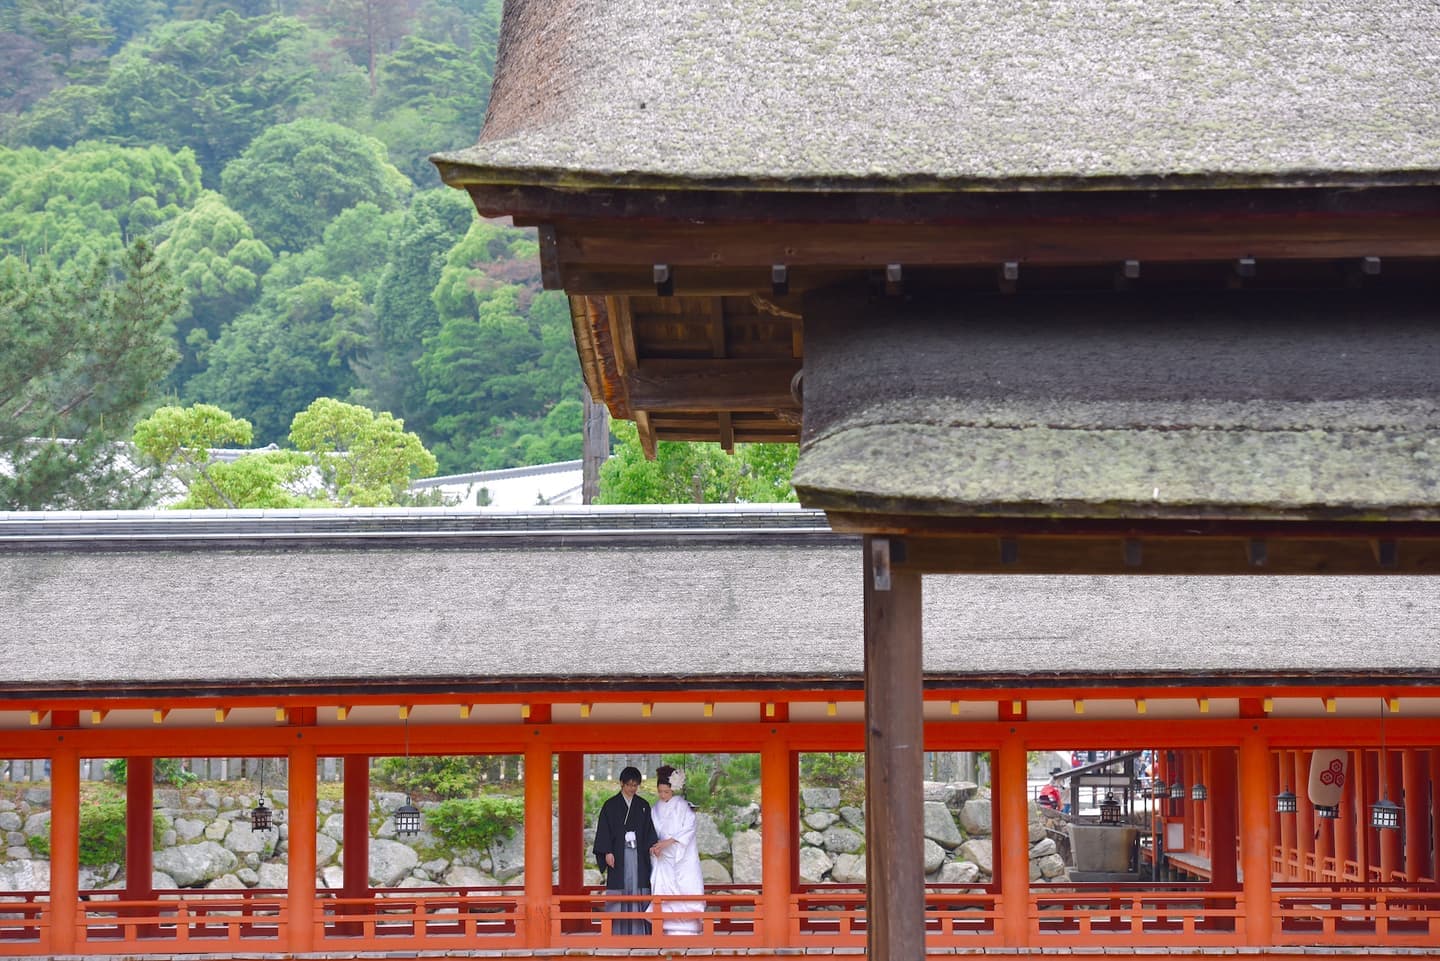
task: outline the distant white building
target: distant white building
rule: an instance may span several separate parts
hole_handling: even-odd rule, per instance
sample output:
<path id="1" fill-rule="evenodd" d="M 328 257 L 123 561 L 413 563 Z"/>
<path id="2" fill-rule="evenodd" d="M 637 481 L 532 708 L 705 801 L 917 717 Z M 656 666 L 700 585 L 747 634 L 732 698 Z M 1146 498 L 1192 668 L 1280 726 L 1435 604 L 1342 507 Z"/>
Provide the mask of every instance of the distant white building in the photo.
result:
<path id="1" fill-rule="evenodd" d="M 413 492 L 439 490 L 458 507 L 492 507 L 510 510 L 549 505 L 578 505 L 582 504 L 583 462 L 578 460 L 429 478 L 412 482 L 409 489 Z"/>

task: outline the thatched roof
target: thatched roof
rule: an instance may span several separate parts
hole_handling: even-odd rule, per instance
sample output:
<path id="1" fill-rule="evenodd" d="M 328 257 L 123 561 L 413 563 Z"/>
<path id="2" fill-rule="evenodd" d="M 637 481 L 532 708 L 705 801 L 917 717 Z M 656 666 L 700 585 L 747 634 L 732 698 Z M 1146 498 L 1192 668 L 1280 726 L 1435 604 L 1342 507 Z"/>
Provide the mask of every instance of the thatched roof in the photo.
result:
<path id="1" fill-rule="evenodd" d="M 507 515 L 488 531 L 484 515 L 398 511 L 238 517 L 211 516 L 119 515 L 109 520 L 54 517 L 0 517 L 0 658 L 6 666 L 0 697 L 40 692 L 377 690 L 379 685 L 424 689 L 551 688 L 585 683 L 792 686 L 803 682 L 856 687 L 863 671 L 860 544 L 816 526 L 814 512 L 778 510 L 766 524 L 735 525 L 750 514 L 670 511 L 662 515 L 611 513 Z M 1313 680 L 1330 676 L 1440 679 L 1440 596 L 1425 578 L 1023 577 L 927 577 L 924 664 L 931 679 L 1048 684 L 1178 683 L 1229 678 Z M 423 529 L 439 515 L 449 530 Z"/>
<path id="2" fill-rule="evenodd" d="M 1004 0 L 855 2 L 851 0 L 665 0 L 512 0 L 506 6 L 492 102 L 479 145 L 435 158 L 450 182 L 874 190 L 1431 184 L 1440 174 L 1440 7 L 1412 0 L 1276 0 L 1146 3 L 1109 0 Z"/>

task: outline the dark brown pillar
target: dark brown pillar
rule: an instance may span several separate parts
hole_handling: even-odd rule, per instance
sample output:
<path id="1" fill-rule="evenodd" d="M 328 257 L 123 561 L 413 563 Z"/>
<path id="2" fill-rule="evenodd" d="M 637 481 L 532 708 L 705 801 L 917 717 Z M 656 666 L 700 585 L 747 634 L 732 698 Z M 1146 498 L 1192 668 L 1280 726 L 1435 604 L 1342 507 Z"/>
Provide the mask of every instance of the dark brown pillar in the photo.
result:
<path id="1" fill-rule="evenodd" d="M 868 535 L 864 538 L 864 605 L 866 825 L 868 957 L 888 961 L 916 961 L 924 957 L 922 634 L 921 576 L 915 572 L 896 570 L 891 564 L 903 562 L 904 540 Z"/>
<path id="2" fill-rule="evenodd" d="M 345 898 L 369 898 L 369 876 L 368 872 L 370 829 L 370 757 L 363 755 L 346 755 L 343 760 L 343 778 L 344 808 L 342 833 L 343 843 L 343 878 L 341 896 Z"/>
<path id="3" fill-rule="evenodd" d="M 153 810 L 154 806 L 153 793 L 154 759 L 149 757 L 133 757 L 126 759 L 126 900 L 147 901 L 153 899 L 153 839 L 154 833 Z"/>
<path id="4" fill-rule="evenodd" d="M 1240 888 L 1237 867 L 1237 842 L 1238 838 L 1236 753 L 1233 749 L 1223 748 L 1208 751 L 1208 765 L 1203 755 L 1196 755 L 1197 776 L 1208 776 L 1208 800 L 1195 807 L 1207 807 L 1208 823 L 1207 838 L 1212 870 L 1212 882 L 1216 890 L 1235 891 Z M 1207 775 L 1203 770 L 1208 766 L 1209 770 Z"/>

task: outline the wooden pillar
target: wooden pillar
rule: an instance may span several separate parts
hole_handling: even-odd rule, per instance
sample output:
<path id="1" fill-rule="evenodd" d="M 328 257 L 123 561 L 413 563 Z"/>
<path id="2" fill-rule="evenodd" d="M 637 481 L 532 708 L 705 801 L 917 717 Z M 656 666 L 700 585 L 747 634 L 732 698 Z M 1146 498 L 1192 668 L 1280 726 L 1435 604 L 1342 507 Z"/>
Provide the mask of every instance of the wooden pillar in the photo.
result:
<path id="1" fill-rule="evenodd" d="M 557 754 L 558 829 L 559 843 L 558 892 L 563 895 L 577 895 L 583 892 L 585 851 L 584 839 L 584 756 L 581 752 L 568 751 Z M 562 922 L 562 930 L 567 931 L 584 929 L 585 921 Z M 574 909 L 577 905 L 573 903 L 560 906 L 563 910 Z"/>
<path id="2" fill-rule="evenodd" d="M 1427 796 L 1422 752 L 1412 748 L 1402 750 L 1401 791 L 1404 809 L 1403 870 L 1404 880 L 1411 883 L 1417 882 L 1424 876 L 1428 858 L 1427 844 L 1429 827 L 1428 823 Z"/>
<path id="3" fill-rule="evenodd" d="M 126 880 L 125 899 L 133 901 L 147 901 L 153 899 L 153 847 L 154 825 L 153 816 L 154 802 L 153 795 L 154 759 L 150 757 L 129 757 L 126 766 Z"/>
<path id="4" fill-rule="evenodd" d="M 317 768 L 317 751 L 312 745 L 301 742 L 291 748 L 288 759 L 289 775 L 288 779 L 289 803 L 287 820 L 288 832 L 288 873 L 287 902 L 289 919 L 288 948 L 291 952 L 307 952 L 312 950 L 316 940 L 316 886 Z"/>
<path id="5" fill-rule="evenodd" d="M 902 560 L 904 540 L 868 535 L 864 539 L 865 771 L 866 775 L 867 957 L 889 961 L 912 961 L 925 955 L 923 845 L 922 590 L 920 574 L 891 567 Z"/>
<path id="6" fill-rule="evenodd" d="M 1240 854 L 1243 878 L 1243 901 L 1245 909 L 1245 943 L 1249 945 L 1267 945 L 1272 943 L 1272 855 L 1273 849 L 1271 776 L 1274 769 L 1268 744 L 1262 735 L 1253 734 L 1242 739 L 1239 751 L 1239 776 L 1238 781 Z"/>
<path id="7" fill-rule="evenodd" d="M 1279 829 L 1281 874 L 1283 880 L 1294 881 L 1303 878 L 1304 864 L 1299 837 L 1297 814 L 1284 814 L 1274 813 L 1272 817 L 1272 830 Z M 1292 752 L 1282 751 L 1277 754 L 1278 763 L 1275 782 L 1271 791 L 1268 805 L 1271 811 L 1275 810 L 1274 797 L 1291 786 L 1296 763 Z"/>
<path id="8" fill-rule="evenodd" d="M 1374 857 L 1378 865 L 1381 883 L 1390 883 L 1404 879 L 1404 864 L 1403 831 L 1405 826 L 1403 820 L 1399 828 L 1392 830 L 1370 830 L 1375 836 L 1376 853 Z M 1393 802 L 1403 798 L 1403 750 L 1382 750 L 1377 757 L 1377 769 L 1379 776 L 1376 799 L 1387 798 Z M 1364 822 L 1368 826 L 1370 822 L 1368 806 L 1363 814 Z"/>
<path id="9" fill-rule="evenodd" d="M 79 855 L 79 828 L 80 786 L 78 750 L 65 744 L 63 735 L 51 758 L 50 889 L 50 946 L 52 954 L 73 954 L 77 943 Z"/>
<path id="10" fill-rule="evenodd" d="M 1237 843 L 1240 839 L 1237 814 L 1237 753 L 1231 748 L 1218 748 L 1197 756 L 1197 776 L 1209 778 L 1196 783 L 1207 783 L 1208 800 L 1194 806 L 1206 809 L 1208 849 L 1211 862 L 1213 887 L 1217 890 L 1235 891 L 1240 889 L 1237 856 Z"/>
<path id="11" fill-rule="evenodd" d="M 1290 788 L 1297 796 L 1297 811 L 1294 816 L 1297 848 L 1297 858 L 1300 868 L 1300 880 L 1312 882 L 1318 880 L 1318 874 L 1307 873 L 1307 865 L 1317 850 L 1316 823 L 1312 806 L 1306 796 L 1311 753 L 1299 749 L 1294 756 L 1294 780 Z"/>
<path id="12" fill-rule="evenodd" d="M 1354 775 L 1349 785 L 1352 803 L 1342 807 L 1351 859 L 1359 865 L 1359 881 L 1364 882 L 1368 879 L 1370 871 L 1370 846 L 1368 842 L 1368 798 L 1373 792 L 1369 787 L 1371 773 L 1368 753 L 1364 748 L 1353 751 Z"/>
<path id="13" fill-rule="evenodd" d="M 551 899 L 553 894 L 552 853 L 553 849 L 552 822 L 554 782 L 552 778 L 552 752 L 550 744 L 536 736 L 526 746 L 524 758 L 526 776 L 524 780 L 524 841 L 525 861 L 524 880 L 525 902 L 525 945 L 530 948 L 543 948 L 550 944 Z"/>
<path id="14" fill-rule="evenodd" d="M 791 852 L 794 845 L 797 811 L 792 804 L 793 786 L 797 779 L 794 758 L 782 733 L 777 725 L 763 742 L 761 748 L 762 890 L 761 894 L 762 942 L 766 947 L 782 947 L 788 943 L 792 886 Z"/>
<path id="15" fill-rule="evenodd" d="M 1001 738 L 996 765 L 996 794 L 998 801 L 999 842 L 994 852 L 1000 861 L 997 874 L 1000 885 L 1002 915 L 1000 920 L 1003 943 L 1008 947 L 1025 947 L 1029 937 L 1030 881 L 1029 872 L 1029 826 L 1028 767 L 1025 743 L 1012 727 L 1012 733 Z"/>
<path id="16" fill-rule="evenodd" d="M 1199 808 L 1190 798 L 1191 790 L 1199 777 L 1198 764 L 1198 751 L 1188 750 L 1182 753 L 1181 778 L 1184 789 L 1180 801 L 1182 818 L 1185 824 L 1186 844 L 1185 850 L 1198 855 L 1205 856 L 1208 843 L 1208 833 L 1202 844 L 1200 829 L 1204 823 Z"/>
<path id="17" fill-rule="evenodd" d="M 1429 759 L 1428 765 L 1430 789 L 1429 802 L 1431 833 L 1429 839 L 1431 879 L 1440 877 L 1440 748 L 1432 745 L 1428 752 Z"/>
<path id="18" fill-rule="evenodd" d="M 366 755 L 346 755 L 343 759 L 343 816 L 342 839 L 344 853 L 341 898 L 366 898 L 370 896 L 369 872 L 370 812 L 370 757 Z"/>

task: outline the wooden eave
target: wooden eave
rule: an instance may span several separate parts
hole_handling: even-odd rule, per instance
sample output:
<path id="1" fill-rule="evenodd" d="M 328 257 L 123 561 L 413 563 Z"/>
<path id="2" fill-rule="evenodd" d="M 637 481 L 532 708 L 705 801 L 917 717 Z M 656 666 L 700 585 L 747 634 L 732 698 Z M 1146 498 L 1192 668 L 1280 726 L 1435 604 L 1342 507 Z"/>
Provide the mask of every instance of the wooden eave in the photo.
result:
<path id="1" fill-rule="evenodd" d="M 1241 259 L 1294 268 L 1308 264 L 1311 276 L 1344 272 L 1372 257 L 1413 273 L 1440 269 L 1440 188 L 1369 181 L 1344 187 L 1318 186 L 1034 191 L 815 191 L 569 187 L 469 182 L 457 176 L 483 215 L 507 215 L 540 229 L 544 283 L 569 293 L 578 352 L 588 389 L 615 417 L 636 421 L 645 450 L 653 455 L 657 441 L 796 442 L 803 409 L 798 374 L 804 363 L 803 294 L 865 274 L 881 292 L 900 293 L 885 277 L 892 264 L 912 285 L 917 275 L 962 297 L 969 290 L 1007 289 L 1007 271 L 1024 274 L 1009 290 L 1025 290 L 1039 270 L 1088 274 L 1087 284 L 1122 275 L 1127 263 L 1142 265 L 1146 284 L 1165 283 L 1165 270 L 1211 263 L 1220 279 Z"/>

